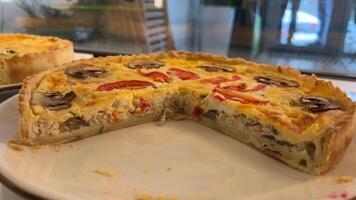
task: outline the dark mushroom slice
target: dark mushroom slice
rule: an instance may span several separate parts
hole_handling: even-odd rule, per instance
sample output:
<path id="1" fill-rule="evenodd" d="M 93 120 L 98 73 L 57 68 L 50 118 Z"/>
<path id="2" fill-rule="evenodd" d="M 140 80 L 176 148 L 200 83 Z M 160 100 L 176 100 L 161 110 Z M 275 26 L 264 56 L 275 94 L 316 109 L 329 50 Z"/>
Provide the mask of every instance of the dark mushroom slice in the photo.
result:
<path id="1" fill-rule="evenodd" d="M 315 156 L 316 146 L 313 142 L 309 141 L 307 142 L 304 143 L 304 144 L 307 152 L 310 158 L 313 160 Z"/>
<path id="2" fill-rule="evenodd" d="M 226 72 L 231 73 L 237 71 L 234 68 L 227 66 L 210 65 L 199 65 L 201 66 L 197 66 L 202 69 L 203 69 L 208 72 Z"/>
<path id="3" fill-rule="evenodd" d="M 269 85 L 275 85 L 281 87 L 299 87 L 299 83 L 297 81 L 284 79 L 285 78 L 280 78 L 268 76 L 257 76 L 253 78 L 257 81 L 257 82 Z"/>
<path id="4" fill-rule="evenodd" d="M 277 140 L 273 135 L 262 135 L 262 137 L 271 141 L 272 141 L 277 144 L 283 146 L 291 147 L 294 145 L 286 141 Z"/>
<path id="5" fill-rule="evenodd" d="M 7 51 L 6 52 L 10 54 L 13 54 L 17 52 L 13 49 L 7 49 Z"/>
<path id="6" fill-rule="evenodd" d="M 160 68 L 164 66 L 165 66 L 165 64 L 161 62 L 155 61 L 144 60 L 142 61 L 135 61 L 127 64 L 127 67 L 131 69 L 143 68 L 146 69 Z"/>
<path id="7" fill-rule="evenodd" d="M 61 123 L 60 122 L 59 128 L 61 132 L 66 131 L 71 131 L 76 130 L 83 126 L 89 126 L 89 123 L 82 119 L 83 118 L 77 117 L 72 117 L 65 121 Z"/>
<path id="8" fill-rule="evenodd" d="M 182 101 L 176 100 L 172 102 L 169 106 L 169 107 L 174 113 L 181 114 L 185 114 L 185 108 L 186 106 L 184 102 Z"/>
<path id="9" fill-rule="evenodd" d="M 307 163 L 305 159 L 301 159 L 298 164 L 304 167 L 308 166 L 307 165 Z"/>
<path id="10" fill-rule="evenodd" d="M 93 77 L 97 78 L 101 76 L 107 72 L 106 70 L 98 67 L 96 67 L 89 65 L 76 65 L 78 66 L 69 67 L 66 71 L 67 74 L 74 78 L 81 79 L 85 79 L 90 76 Z"/>
<path id="11" fill-rule="evenodd" d="M 207 118 L 211 120 L 215 120 L 213 121 L 217 120 L 217 119 L 219 115 L 219 111 L 214 109 L 212 109 L 208 110 L 209 111 L 203 113 L 202 116 L 203 117 Z"/>
<path id="12" fill-rule="evenodd" d="M 0 51 L 0 55 L 7 55 L 16 53 L 16 51 L 12 49 L 5 49 L 7 50 Z"/>
<path id="13" fill-rule="evenodd" d="M 332 102 L 324 98 L 312 96 L 301 96 L 299 100 L 299 104 L 301 104 L 301 106 L 305 108 L 309 111 L 314 113 L 323 112 L 330 110 L 340 110 L 341 108 L 336 102 Z"/>
<path id="14" fill-rule="evenodd" d="M 69 92 L 64 95 L 59 92 L 49 93 L 44 93 L 43 96 L 42 103 L 44 107 L 50 110 L 56 111 L 59 110 L 66 109 L 71 107 L 71 105 L 70 101 L 74 99 L 77 95 L 76 96 L 75 92 L 71 91 L 72 92 Z"/>

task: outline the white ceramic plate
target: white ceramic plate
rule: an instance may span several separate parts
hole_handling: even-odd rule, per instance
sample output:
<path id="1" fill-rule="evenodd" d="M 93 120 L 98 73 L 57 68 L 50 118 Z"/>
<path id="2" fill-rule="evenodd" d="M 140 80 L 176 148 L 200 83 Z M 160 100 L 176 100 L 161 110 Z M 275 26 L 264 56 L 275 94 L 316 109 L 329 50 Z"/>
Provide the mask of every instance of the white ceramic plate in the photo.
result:
<path id="1" fill-rule="evenodd" d="M 336 177 L 347 176 L 352 179 L 356 177 L 356 143 L 354 139 L 343 160 L 331 171 L 324 177 L 314 177 L 292 169 L 282 163 L 264 155 L 245 145 L 231 138 L 191 121 L 170 121 L 161 126 L 151 123 L 123 129 L 63 145 L 57 153 L 53 147 L 49 147 L 38 152 L 33 152 L 28 148 L 21 152 L 15 151 L 7 147 L 7 141 L 16 134 L 18 116 L 17 105 L 17 95 L 0 105 L 0 174 L 26 192 L 51 199 L 134 199 L 143 195 L 150 195 L 154 197 L 176 197 L 180 199 L 192 199 L 196 200 L 215 199 L 327 199 L 331 196 L 351 197 L 356 195 L 356 181 L 341 184 L 336 182 Z M 107 177 L 94 172 L 97 168 L 107 167 L 117 171 L 118 177 Z"/>

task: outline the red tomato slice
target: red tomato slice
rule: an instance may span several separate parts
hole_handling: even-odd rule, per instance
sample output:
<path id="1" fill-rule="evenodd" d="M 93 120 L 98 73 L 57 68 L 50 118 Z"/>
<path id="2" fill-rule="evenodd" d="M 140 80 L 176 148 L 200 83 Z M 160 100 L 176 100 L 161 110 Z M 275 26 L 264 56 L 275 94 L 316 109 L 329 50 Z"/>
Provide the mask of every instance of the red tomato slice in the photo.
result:
<path id="1" fill-rule="evenodd" d="M 242 103 L 262 104 L 265 104 L 269 102 L 269 100 L 267 100 L 259 99 L 248 94 L 241 93 L 237 92 L 234 92 L 230 90 L 227 90 L 219 88 L 214 88 L 213 91 L 213 96 L 220 101 L 223 101 L 227 99 L 238 101 Z"/>
<path id="2" fill-rule="evenodd" d="M 204 111 L 201 107 L 197 106 L 193 109 L 192 115 L 195 117 L 200 118 L 201 116 L 204 112 Z"/>
<path id="3" fill-rule="evenodd" d="M 215 84 L 219 84 L 227 81 L 230 80 L 224 77 L 213 77 L 215 78 L 204 79 L 199 82 L 206 83 L 211 83 L 215 85 Z"/>
<path id="4" fill-rule="evenodd" d="M 172 79 L 169 77 L 164 73 L 155 71 L 146 73 L 143 72 L 139 69 L 137 69 L 137 72 L 141 75 L 149 78 L 156 82 L 167 83 L 171 82 Z"/>
<path id="5" fill-rule="evenodd" d="M 110 91 L 114 89 L 141 89 L 145 88 L 150 87 L 156 88 L 154 84 L 150 82 L 137 80 L 126 80 L 124 81 L 120 81 L 112 83 L 103 84 L 97 87 L 97 91 Z"/>
<path id="6" fill-rule="evenodd" d="M 177 68 L 170 68 L 167 73 L 172 76 L 176 76 L 182 80 L 191 80 L 198 79 L 199 77 L 198 75 L 192 72 L 187 71 Z"/>
<path id="7" fill-rule="evenodd" d="M 238 76 L 234 76 L 230 79 L 223 77 L 219 76 L 217 77 L 206 79 L 201 80 L 200 82 L 205 83 L 211 83 L 215 85 L 218 84 L 226 82 L 239 80 L 242 79 Z"/>
<path id="8" fill-rule="evenodd" d="M 261 84 L 257 85 L 255 87 L 248 89 L 244 90 L 247 91 L 262 91 L 266 89 L 267 87 L 267 85 Z"/>
<path id="9" fill-rule="evenodd" d="M 114 112 L 113 114 L 112 112 L 112 118 L 114 122 L 119 122 L 121 117 L 120 118 L 120 114 L 118 112 Z"/>
<path id="10" fill-rule="evenodd" d="M 141 112 L 144 112 L 148 107 L 149 109 L 150 105 L 147 101 L 147 100 L 142 97 L 140 97 L 139 100 L 140 100 L 139 105 L 141 109 Z"/>

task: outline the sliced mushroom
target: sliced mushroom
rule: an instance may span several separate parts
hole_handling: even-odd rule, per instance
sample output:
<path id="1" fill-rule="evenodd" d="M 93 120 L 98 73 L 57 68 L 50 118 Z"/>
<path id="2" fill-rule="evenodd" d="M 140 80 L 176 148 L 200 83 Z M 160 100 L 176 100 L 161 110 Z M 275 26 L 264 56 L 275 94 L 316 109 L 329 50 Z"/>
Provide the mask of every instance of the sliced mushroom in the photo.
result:
<path id="1" fill-rule="evenodd" d="M 105 69 L 100 68 L 89 65 L 79 65 L 68 68 L 66 71 L 66 73 L 74 78 L 81 79 L 85 79 L 89 76 L 98 78 L 107 72 Z"/>
<path id="2" fill-rule="evenodd" d="M 44 93 L 43 95 L 42 102 L 43 106 L 49 109 L 49 110 L 53 110 L 55 111 L 70 108 L 72 104 L 69 102 L 77 96 L 72 90 L 71 92 L 69 92 L 64 95 L 63 96 L 60 92 L 48 93 Z"/>
<path id="3" fill-rule="evenodd" d="M 7 53 L 12 54 L 13 54 L 17 52 L 13 49 L 7 49 Z"/>
<path id="4" fill-rule="evenodd" d="M 313 160 L 315 156 L 316 146 L 313 142 L 309 141 L 304 143 L 305 145 L 306 150 L 310 158 Z"/>
<path id="5" fill-rule="evenodd" d="M 185 102 L 177 100 L 176 100 L 172 102 L 169 107 L 174 113 L 180 114 L 184 114 L 185 112 Z"/>
<path id="6" fill-rule="evenodd" d="M 312 96 L 303 96 L 299 98 L 299 103 L 309 111 L 315 113 L 322 112 L 330 110 L 337 110 L 341 109 L 341 107 L 335 103 L 323 98 Z"/>
<path id="7" fill-rule="evenodd" d="M 257 81 L 257 82 L 266 84 L 271 85 L 275 85 L 281 87 L 299 87 L 299 83 L 293 80 L 288 80 L 283 78 L 279 78 L 267 76 L 257 76 L 253 78 Z"/>
<path id="8" fill-rule="evenodd" d="M 246 118 L 246 123 L 245 123 L 247 127 L 253 127 L 258 126 L 262 127 L 262 125 L 258 120 Z"/>
<path id="9" fill-rule="evenodd" d="M 277 140 L 273 135 L 262 135 L 263 138 L 270 140 L 274 142 L 279 145 L 284 146 L 292 147 L 294 145 L 286 141 Z"/>
<path id="10" fill-rule="evenodd" d="M 142 68 L 147 69 L 160 68 L 164 66 L 164 63 L 155 61 L 144 60 L 142 61 L 137 61 L 129 63 L 128 63 L 127 67 L 131 69 Z"/>
<path id="11" fill-rule="evenodd" d="M 217 120 L 217 119 L 219 115 L 219 111 L 217 110 L 212 109 L 208 110 L 209 111 L 203 113 L 202 116 L 203 117 L 205 117 L 212 120 Z"/>
<path id="12" fill-rule="evenodd" d="M 16 53 L 16 51 L 12 49 L 6 49 L 4 50 L 0 50 L 0 56 L 4 56 Z"/>
<path id="13" fill-rule="evenodd" d="M 301 159 L 298 164 L 304 167 L 308 166 L 307 165 L 307 163 L 305 159 Z"/>
<path id="14" fill-rule="evenodd" d="M 83 120 L 82 118 L 78 117 L 72 117 L 65 121 L 61 123 L 60 122 L 59 128 L 61 132 L 65 131 L 69 131 L 76 130 L 83 126 L 89 126 L 89 123 Z"/>
<path id="15" fill-rule="evenodd" d="M 231 73 L 237 71 L 233 68 L 228 66 L 224 66 L 210 65 L 200 65 L 202 66 L 197 66 L 202 69 L 203 69 L 208 72 L 227 72 Z"/>

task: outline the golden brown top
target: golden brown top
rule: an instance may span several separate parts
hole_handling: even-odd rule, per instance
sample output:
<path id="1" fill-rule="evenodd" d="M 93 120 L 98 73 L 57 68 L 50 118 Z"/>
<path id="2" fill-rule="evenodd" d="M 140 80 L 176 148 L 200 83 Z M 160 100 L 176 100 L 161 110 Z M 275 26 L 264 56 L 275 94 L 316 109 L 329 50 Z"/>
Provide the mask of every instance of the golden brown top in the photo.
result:
<path id="1" fill-rule="evenodd" d="M 7 59 L 12 57 L 16 55 L 21 56 L 26 54 L 39 53 L 46 51 L 53 50 L 65 47 L 72 45 L 70 41 L 65 40 L 54 37 L 40 36 L 24 34 L 0 34 L 0 59 Z"/>
<path id="2" fill-rule="evenodd" d="M 143 95 L 148 102 L 156 102 L 157 93 L 164 95 L 169 94 L 196 93 L 209 99 L 200 103 L 199 108 L 203 110 L 213 107 L 221 109 L 228 113 L 242 113 L 251 118 L 255 118 L 267 125 L 271 125 L 281 132 L 287 140 L 295 140 L 314 136 L 319 133 L 326 127 L 335 122 L 344 112 L 354 109 L 352 101 L 338 88 L 333 87 L 331 83 L 319 80 L 314 76 L 307 76 L 289 67 L 277 67 L 249 62 L 242 59 L 233 59 L 205 54 L 194 54 L 182 52 L 168 52 L 168 53 L 145 55 L 107 57 L 79 61 L 69 64 L 62 68 L 41 73 L 39 81 L 33 91 L 31 108 L 34 116 L 45 116 L 54 120 L 62 121 L 68 118 L 68 113 L 74 113 L 79 116 L 86 115 L 91 115 L 99 110 L 108 109 L 118 100 L 130 102 L 134 96 Z M 71 105 L 62 104 L 48 107 L 39 106 L 34 100 L 36 95 L 58 95 L 62 98 L 71 99 Z"/>

